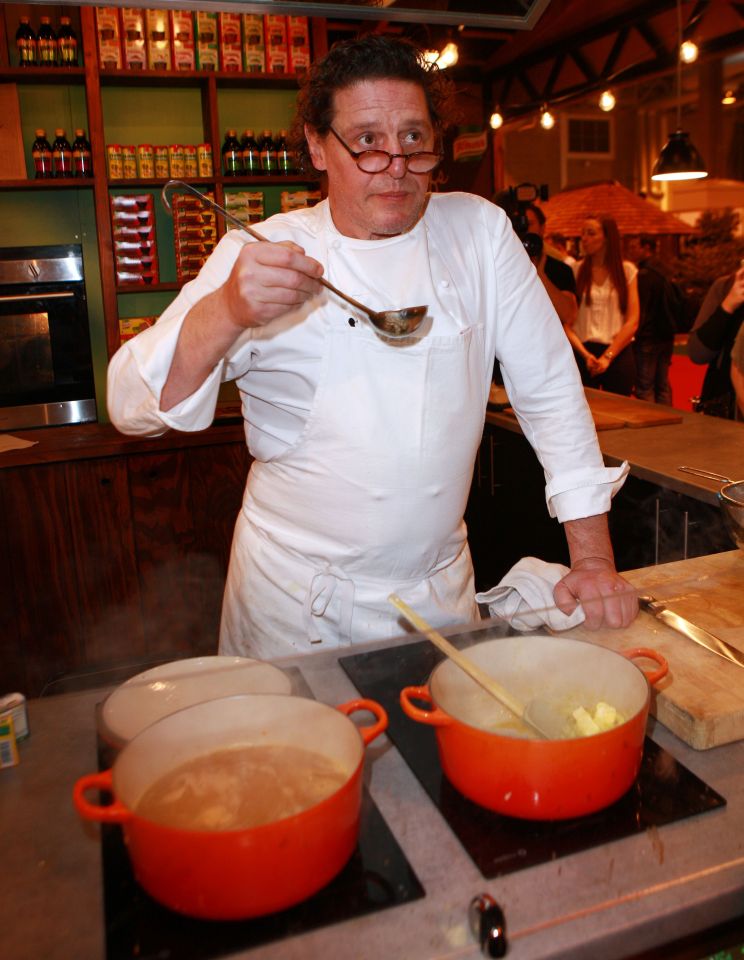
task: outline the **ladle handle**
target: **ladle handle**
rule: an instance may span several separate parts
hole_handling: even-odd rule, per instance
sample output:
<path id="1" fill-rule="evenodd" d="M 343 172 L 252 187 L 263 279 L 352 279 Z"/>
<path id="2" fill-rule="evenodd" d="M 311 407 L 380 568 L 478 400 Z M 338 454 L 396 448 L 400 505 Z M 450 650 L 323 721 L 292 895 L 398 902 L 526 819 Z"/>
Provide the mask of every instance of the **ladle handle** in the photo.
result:
<path id="1" fill-rule="evenodd" d="M 167 196 L 168 189 L 176 186 L 184 188 L 197 197 L 204 203 L 223 216 L 223 218 L 257 241 L 269 243 L 274 242 L 269 240 L 251 227 L 244 223 L 210 198 L 206 196 L 189 184 L 182 180 L 172 179 L 165 184 L 161 194 L 164 205 L 170 214 L 172 209 Z M 340 290 L 324 277 L 319 277 L 319 281 L 323 286 L 373 319 L 374 311 L 364 305 L 349 295 Z"/>
<path id="2" fill-rule="evenodd" d="M 476 682 L 520 719 L 524 718 L 524 706 L 490 676 L 482 670 L 448 641 L 395 594 L 391 594 L 388 599 L 417 630 L 423 634 L 451 660 Z"/>
<path id="3" fill-rule="evenodd" d="M 686 466 L 679 466 L 677 470 L 684 472 L 689 473 L 725 483 L 733 482 L 729 478 L 715 473 L 697 468 Z"/>

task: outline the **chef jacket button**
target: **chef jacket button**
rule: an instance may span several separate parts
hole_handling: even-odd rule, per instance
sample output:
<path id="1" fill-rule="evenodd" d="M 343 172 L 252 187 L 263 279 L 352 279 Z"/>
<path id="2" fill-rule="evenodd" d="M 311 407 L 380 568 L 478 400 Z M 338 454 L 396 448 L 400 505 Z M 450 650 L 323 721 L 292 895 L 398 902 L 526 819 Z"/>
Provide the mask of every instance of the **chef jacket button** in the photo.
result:
<path id="1" fill-rule="evenodd" d="M 440 286 L 444 288 L 448 288 L 450 285 L 450 281 L 446 279 L 442 279 L 440 282 Z"/>

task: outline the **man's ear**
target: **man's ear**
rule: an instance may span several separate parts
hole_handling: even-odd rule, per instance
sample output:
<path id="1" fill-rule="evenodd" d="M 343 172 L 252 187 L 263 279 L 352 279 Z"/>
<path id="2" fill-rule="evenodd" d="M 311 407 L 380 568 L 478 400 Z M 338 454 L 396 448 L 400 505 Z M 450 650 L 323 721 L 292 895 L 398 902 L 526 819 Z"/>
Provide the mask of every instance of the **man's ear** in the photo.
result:
<path id="1" fill-rule="evenodd" d="M 325 142 L 310 125 L 304 124 L 304 131 L 313 165 L 316 170 L 321 171 L 325 171 L 327 167 L 325 155 Z"/>

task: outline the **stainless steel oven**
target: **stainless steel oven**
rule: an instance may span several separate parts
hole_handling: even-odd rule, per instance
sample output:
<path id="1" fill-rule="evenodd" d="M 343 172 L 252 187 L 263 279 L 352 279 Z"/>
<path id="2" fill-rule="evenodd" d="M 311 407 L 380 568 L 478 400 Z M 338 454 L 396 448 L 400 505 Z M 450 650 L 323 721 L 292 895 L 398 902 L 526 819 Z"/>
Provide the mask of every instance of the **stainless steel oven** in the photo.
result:
<path id="1" fill-rule="evenodd" d="M 95 390 L 81 247 L 77 245 L 50 246 L 0 249 L 0 430 L 96 421 Z"/>

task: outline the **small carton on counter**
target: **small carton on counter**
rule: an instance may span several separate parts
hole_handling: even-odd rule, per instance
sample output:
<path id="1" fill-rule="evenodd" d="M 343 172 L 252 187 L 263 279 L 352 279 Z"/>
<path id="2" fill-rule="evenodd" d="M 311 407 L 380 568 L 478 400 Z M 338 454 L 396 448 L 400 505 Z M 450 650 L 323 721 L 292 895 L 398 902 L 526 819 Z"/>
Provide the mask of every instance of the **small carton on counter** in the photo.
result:
<path id="1" fill-rule="evenodd" d="M 219 54 L 217 24 L 217 14 L 213 12 L 195 11 L 194 15 L 195 19 L 196 55 L 197 69 L 203 71 L 217 71 L 219 67 Z"/>
<path id="2" fill-rule="evenodd" d="M 266 53 L 266 71 L 270 73 L 289 73 L 289 67 L 286 17 L 281 15 L 264 15 L 264 30 Z"/>
<path id="3" fill-rule="evenodd" d="M 308 70 L 310 65 L 310 48 L 309 25 L 308 16 L 287 16 L 289 63 L 289 73 L 298 74 Z"/>
<path id="4" fill-rule="evenodd" d="M 243 34 L 244 44 L 243 48 L 245 68 L 246 72 L 265 72 L 266 68 L 263 15 L 257 14 L 243 14 Z"/>
<path id="5" fill-rule="evenodd" d="M 241 23 L 242 15 L 233 13 L 218 12 L 220 69 L 225 72 L 242 72 L 243 66 Z"/>
<path id="6" fill-rule="evenodd" d="M 116 7 L 96 7 L 96 22 L 98 42 L 99 65 L 102 70 L 121 69 L 123 64 L 121 41 L 120 10 Z"/>
<path id="7" fill-rule="evenodd" d="M 145 15 L 148 69 L 152 70 L 167 71 L 172 69 L 170 30 L 168 11 L 157 9 L 146 9 Z"/>
<path id="8" fill-rule="evenodd" d="M 193 15 L 191 11 L 173 10 L 170 13 L 170 22 L 173 56 L 173 63 L 175 71 L 192 71 L 196 69 L 196 56 Z"/>
<path id="9" fill-rule="evenodd" d="M 147 58 L 145 40 L 145 21 L 143 8 L 133 7 L 122 7 L 121 12 L 124 64 L 126 69 L 135 70 L 145 70 L 147 66 Z"/>

